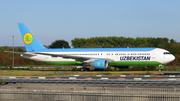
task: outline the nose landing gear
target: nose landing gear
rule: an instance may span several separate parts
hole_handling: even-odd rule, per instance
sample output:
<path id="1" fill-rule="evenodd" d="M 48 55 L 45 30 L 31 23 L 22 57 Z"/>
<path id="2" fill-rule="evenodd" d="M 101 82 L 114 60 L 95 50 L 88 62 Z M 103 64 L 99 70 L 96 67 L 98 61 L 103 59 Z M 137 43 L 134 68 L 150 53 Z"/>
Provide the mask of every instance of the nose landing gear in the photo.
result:
<path id="1" fill-rule="evenodd" d="M 159 68 L 160 66 L 159 71 L 163 71 L 163 65 L 161 64 L 160 63 Z"/>

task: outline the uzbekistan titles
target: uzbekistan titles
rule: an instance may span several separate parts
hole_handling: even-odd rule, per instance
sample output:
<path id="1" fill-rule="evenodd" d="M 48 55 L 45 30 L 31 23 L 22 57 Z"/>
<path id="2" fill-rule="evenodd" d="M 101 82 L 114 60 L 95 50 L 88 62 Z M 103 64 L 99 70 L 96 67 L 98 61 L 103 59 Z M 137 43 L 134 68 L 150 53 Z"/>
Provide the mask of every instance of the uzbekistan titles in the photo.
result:
<path id="1" fill-rule="evenodd" d="M 151 57 L 149 56 L 123 56 L 119 58 L 121 59 L 119 60 L 124 61 L 134 61 L 132 60 L 137 61 L 146 60 L 150 60 Z"/>

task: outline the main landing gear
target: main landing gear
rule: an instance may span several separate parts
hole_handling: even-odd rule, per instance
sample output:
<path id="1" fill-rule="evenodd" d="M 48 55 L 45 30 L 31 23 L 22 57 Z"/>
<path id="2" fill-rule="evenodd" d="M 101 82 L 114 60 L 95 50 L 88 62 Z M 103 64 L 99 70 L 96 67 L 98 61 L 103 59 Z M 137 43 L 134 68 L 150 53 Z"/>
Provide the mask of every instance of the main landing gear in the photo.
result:
<path id="1" fill-rule="evenodd" d="M 87 68 L 87 64 L 83 64 L 83 69 L 82 67 L 81 71 L 91 71 L 89 70 L 91 69 Z"/>
<path id="2" fill-rule="evenodd" d="M 88 68 L 82 68 L 81 71 L 90 71 L 90 69 Z"/>

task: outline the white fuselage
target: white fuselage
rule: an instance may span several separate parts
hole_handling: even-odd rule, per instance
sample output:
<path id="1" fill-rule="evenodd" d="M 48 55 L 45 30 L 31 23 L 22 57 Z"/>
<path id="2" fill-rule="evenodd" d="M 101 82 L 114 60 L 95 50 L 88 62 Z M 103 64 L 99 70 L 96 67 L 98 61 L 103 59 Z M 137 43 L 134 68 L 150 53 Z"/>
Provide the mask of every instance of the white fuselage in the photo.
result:
<path id="1" fill-rule="evenodd" d="M 168 51 L 163 49 L 157 48 L 154 49 L 150 51 L 97 51 L 99 52 L 94 51 L 90 51 L 78 52 L 79 51 L 71 52 L 73 51 L 69 52 L 37 52 L 40 53 L 46 53 L 55 54 L 68 55 L 72 56 L 85 57 L 92 58 L 92 62 L 93 60 L 94 59 L 105 59 L 103 58 L 109 59 L 115 61 L 154 61 L 158 62 L 162 64 L 165 64 L 170 62 L 174 60 L 176 58 L 171 54 L 165 54 L 170 52 Z M 65 58 L 60 57 L 56 56 L 52 56 L 39 54 L 35 54 L 35 55 L 30 57 L 25 55 L 23 57 L 37 61 L 76 61 L 75 59 Z M 35 53 L 29 52 L 26 53 L 30 54 L 34 54 Z"/>

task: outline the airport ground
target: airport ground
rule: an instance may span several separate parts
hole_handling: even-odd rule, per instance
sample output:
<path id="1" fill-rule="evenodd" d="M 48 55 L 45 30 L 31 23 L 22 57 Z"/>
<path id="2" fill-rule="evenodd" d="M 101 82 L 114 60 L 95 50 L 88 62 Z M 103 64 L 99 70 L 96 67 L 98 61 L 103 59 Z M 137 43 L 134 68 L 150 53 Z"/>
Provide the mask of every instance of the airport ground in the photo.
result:
<path id="1" fill-rule="evenodd" d="M 53 87 L 71 87 L 69 88 L 78 87 L 102 87 L 117 88 L 157 88 L 172 89 L 180 89 L 180 85 L 176 86 L 172 85 L 165 86 L 167 85 L 150 85 L 146 84 L 148 85 L 131 84 L 124 85 L 112 84 L 75 84 L 59 83 L 60 84 L 56 83 L 9 83 L 6 85 L 4 86 L 15 86 L 19 87 L 28 86 L 40 87 L 44 86 Z"/>
<path id="2" fill-rule="evenodd" d="M 0 97 L 0 101 L 179 101 L 180 97 L 179 88 L 163 88 L 159 87 L 155 88 L 145 88 L 139 87 L 141 88 L 135 86 L 132 88 L 128 87 L 124 88 L 118 87 L 120 86 L 108 87 L 94 87 L 94 85 L 93 85 L 89 87 L 83 85 L 82 84 L 80 88 L 79 85 L 74 85 L 76 86 L 70 85 L 65 85 L 67 84 L 59 85 L 48 84 L 44 85 L 34 85 L 26 86 L 26 84 L 17 84 L 19 85 L 15 85 L 1 86 L 0 93 L 1 91 Z M 112 85 L 107 85 L 110 86 Z"/>
<path id="3" fill-rule="evenodd" d="M 0 90 L 1 94 L 0 97 L 0 101 L 46 101 L 44 100 L 55 101 L 59 100 L 66 101 L 85 101 L 83 100 L 90 101 L 133 101 L 157 101 L 164 100 L 175 101 L 179 101 L 180 97 L 180 92 L 179 94 L 180 88 L 180 84 L 176 85 L 170 84 L 166 85 L 146 84 L 89 84 L 61 83 L 8 83 L 0 86 Z M 58 76 L 77 75 L 106 75 L 108 76 L 117 75 L 160 75 L 160 78 L 163 72 L 155 71 L 91 71 L 87 72 L 75 71 L 40 71 L 20 70 L 0 70 L 0 75 L 3 76 L 12 76 L 10 77 L 19 76 L 38 76 L 40 77 L 45 76 L 47 77 Z M 164 71 L 167 72 L 178 72 L 176 71 Z"/>
<path id="4" fill-rule="evenodd" d="M 92 70 L 95 68 L 91 68 L 91 71 L 80 71 L 81 68 L 77 68 L 76 70 L 72 70 L 78 66 L 69 67 L 71 66 L 63 66 L 59 67 L 59 66 L 52 67 L 44 66 L 40 67 L 34 66 L 20 66 L 22 67 L 7 68 L 1 67 L 0 70 L 0 76 L 55 76 L 72 75 L 162 75 L 163 72 L 172 72 L 176 72 L 180 71 L 180 66 L 164 66 L 164 71 L 162 72 L 158 71 L 159 67 L 155 67 L 157 68 L 153 71 L 152 70 L 150 71 L 146 70 L 142 71 L 136 70 L 128 71 L 124 69 L 125 70 L 118 70 L 120 69 L 115 70 L 115 68 L 112 68 L 108 70 L 104 71 L 96 71 Z M 131 66 L 130 68 L 132 68 Z"/>
<path id="5" fill-rule="evenodd" d="M 135 84 L 127 84 L 123 85 L 113 84 L 83 84 L 55 83 L 8 83 L 8 84 L 1 86 L 0 85 L 0 90 L 1 94 L 0 97 L 0 101 L 42 101 L 46 100 L 51 101 L 55 101 L 59 100 L 66 101 L 114 101 L 156 101 L 164 100 L 163 101 L 168 99 L 170 101 L 179 101 L 180 97 L 180 92 L 179 94 L 180 89 L 180 85 L 175 85 L 177 86 L 171 85 L 151 85 L 145 84 L 147 85 Z"/>

